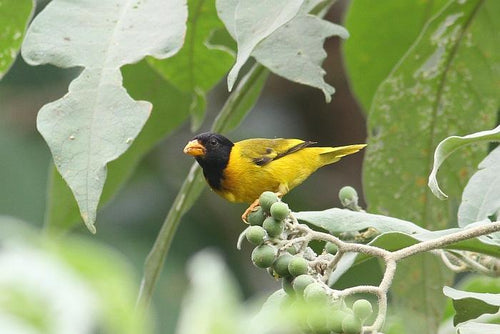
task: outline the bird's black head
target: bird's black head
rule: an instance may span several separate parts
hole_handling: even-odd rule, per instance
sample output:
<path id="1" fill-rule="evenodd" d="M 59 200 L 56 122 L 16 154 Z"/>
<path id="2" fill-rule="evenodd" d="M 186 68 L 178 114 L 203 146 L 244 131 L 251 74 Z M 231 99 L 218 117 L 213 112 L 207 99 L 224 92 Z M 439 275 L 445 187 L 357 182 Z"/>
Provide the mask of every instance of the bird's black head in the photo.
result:
<path id="1" fill-rule="evenodd" d="M 193 156 L 201 166 L 205 177 L 212 188 L 217 189 L 221 189 L 221 184 L 223 177 L 223 173 L 228 163 L 231 150 L 234 144 L 227 138 L 219 134 L 208 132 L 196 136 L 184 147 L 184 153 Z"/>

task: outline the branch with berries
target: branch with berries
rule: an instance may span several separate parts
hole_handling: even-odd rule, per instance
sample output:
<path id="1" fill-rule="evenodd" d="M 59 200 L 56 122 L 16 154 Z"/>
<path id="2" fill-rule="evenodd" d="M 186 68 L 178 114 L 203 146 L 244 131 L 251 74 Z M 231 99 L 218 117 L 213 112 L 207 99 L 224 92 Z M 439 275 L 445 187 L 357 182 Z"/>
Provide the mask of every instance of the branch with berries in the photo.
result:
<path id="1" fill-rule="evenodd" d="M 470 257 L 471 252 L 444 249 L 462 241 L 486 235 L 500 230 L 500 222 L 479 225 L 447 234 L 392 251 L 368 244 L 343 240 L 337 236 L 313 229 L 309 225 L 299 222 L 289 208 L 287 204 L 283 202 L 272 192 L 265 192 L 260 196 L 258 209 L 250 214 L 248 218 L 249 226 L 243 231 L 238 241 L 238 249 L 245 238 L 255 247 L 252 253 L 252 261 L 257 267 L 265 269 L 274 277 L 282 280 L 283 289 L 291 298 L 313 305 L 323 304 L 329 312 L 323 321 L 308 323 L 307 331 L 316 332 L 355 333 L 380 333 L 385 321 L 387 312 L 387 295 L 392 283 L 399 262 L 410 256 L 426 252 L 431 252 L 443 258 L 444 262 L 450 269 L 458 271 L 470 270 L 495 275 L 499 274 L 498 259 L 487 255 L 480 257 L 483 261 L 487 257 L 493 265 L 489 267 Z M 329 284 L 330 278 L 340 262 L 348 254 L 356 253 L 379 258 L 385 263 L 383 278 L 378 286 L 366 285 L 352 287 L 341 290 L 335 289 Z M 340 192 L 339 196 L 344 206 L 352 211 L 362 211 L 358 204 L 356 191 L 351 187 L 344 187 Z M 346 297 L 366 293 L 375 295 L 377 299 L 377 316 L 368 324 L 373 309 L 372 303 L 365 299 L 356 299 L 349 308 L 345 301 Z M 322 251 L 318 254 L 309 246 L 312 241 L 325 242 Z"/>

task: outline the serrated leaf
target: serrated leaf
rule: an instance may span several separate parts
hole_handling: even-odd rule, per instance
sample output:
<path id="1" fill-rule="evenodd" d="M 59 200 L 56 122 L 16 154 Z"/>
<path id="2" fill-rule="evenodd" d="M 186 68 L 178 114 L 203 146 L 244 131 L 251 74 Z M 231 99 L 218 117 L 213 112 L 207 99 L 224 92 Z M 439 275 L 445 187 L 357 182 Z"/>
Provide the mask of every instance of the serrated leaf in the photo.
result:
<path id="1" fill-rule="evenodd" d="M 256 46 L 252 54 L 259 62 L 275 73 L 289 80 L 321 89 L 324 93 L 326 102 L 331 102 L 331 95 L 335 92 L 334 88 L 325 82 L 323 77 L 327 73 L 320 67 L 327 55 L 323 48 L 323 44 L 325 39 L 332 36 L 339 36 L 344 39 L 348 37 L 348 33 L 346 29 L 340 26 L 311 15 L 298 15 L 271 34 Z"/>
<path id="2" fill-rule="evenodd" d="M 108 164 L 107 180 L 104 186 L 103 193 L 100 200 L 99 207 L 107 203 L 128 179 L 143 156 L 157 143 L 183 122 L 185 121 L 189 114 L 189 108 L 190 98 L 189 94 L 183 93 L 167 82 L 148 65 L 145 61 L 123 67 L 124 85 L 132 98 L 150 101 L 154 106 L 150 118 L 130 148 L 118 159 Z M 48 200 L 45 226 L 50 232 L 63 231 L 78 222 L 79 214 L 78 207 L 69 188 L 56 170 L 52 168 L 49 183 Z"/>
<path id="3" fill-rule="evenodd" d="M 426 181 L 432 167 L 432 152 L 439 141 L 451 134 L 469 133 L 493 127 L 500 102 L 498 87 L 500 67 L 494 65 L 500 62 L 500 35 L 493 32 L 499 31 L 498 22 L 489 18 L 500 10 L 500 1 L 463 1 L 453 0 L 429 21 L 416 41 L 376 92 L 368 118 L 368 148 L 364 163 L 364 188 L 370 211 L 386 214 L 415 222 L 431 230 L 444 229 L 452 218 L 453 204 L 457 202 L 470 172 L 484 155 L 485 149 L 477 148 L 453 156 L 442 178 L 453 200 L 439 203 L 426 188 Z M 442 266 L 436 258 L 407 259 L 399 266 L 399 274 L 394 281 L 395 305 L 400 310 L 406 309 L 408 330 L 418 333 L 410 321 L 420 316 L 427 321 L 419 322 L 418 332 L 436 332 L 445 300 L 441 296 L 424 291 L 430 286 L 442 286 L 450 280 L 452 275 L 439 269 L 433 276 L 425 274 Z M 411 298 L 403 296 L 409 280 L 415 277 L 421 278 L 413 291 L 417 292 Z"/>
<path id="4" fill-rule="evenodd" d="M 0 79 L 6 74 L 16 58 L 22 43 L 26 28 L 33 14 L 35 8 L 35 4 L 34 0 L 5 0 L 0 2 Z"/>
<path id="5" fill-rule="evenodd" d="M 454 325 L 456 325 L 472 319 L 475 319 L 481 315 L 487 313 L 494 313 L 498 312 L 500 305 L 500 294 L 484 293 L 479 293 L 463 291 L 451 288 L 446 285 L 443 289 L 443 293 L 448 297 L 453 299 L 453 303 L 456 313 L 454 317 Z"/>
<path id="6" fill-rule="evenodd" d="M 45 105 L 38 114 L 37 127 L 50 147 L 56 167 L 71 189 L 78 203 L 83 220 L 90 231 L 95 233 L 96 212 L 106 176 L 106 165 L 126 151 L 141 130 L 150 114 L 151 103 L 131 99 L 122 85 L 122 78 L 119 68 L 123 65 L 136 62 L 147 55 L 163 58 L 171 56 L 180 49 L 184 37 L 186 13 L 185 4 L 183 0 L 136 2 L 124 2 L 117 0 L 91 0 L 83 1 L 55 0 L 48 4 L 34 20 L 28 31 L 22 49 L 23 58 L 31 65 L 50 63 L 62 67 L 84 66 L 84 70 L 70 85 L 68 94 L 59 100 Z"/>
<path id="7" fill-rule="evenodd" d="M 500 126 L 490 130 L 482 131 L 464 136 L 450 136 L 439 143 L 434 153 L 433 167 L 429 176 L 428 185 L 435 196 L 441 199 L 444 199 L 448 197 L 440 188 L 437 179 L 437 174 L 439 169 L 444 162 L 452 153 L 461 148 L 468 145 L 488 141 L 500 141 Z"/>
<path id="8" fill-rule="evenodd" d="M 238 50 L 236 61 L 228 75 L 228 89 L 231 91 L 235 83 L 241 68 L 247 61 L 258 44 L 276 30 L 296 16 L 304 0 L 241 0 L 237 1 L 233 0 L 217 0 L 216 3 L 218 15 L 224 23 L 229 32 L 237 42 Z"/>
<path id="9" fill-rule="evenodd" d="M 415 40 L 428 20 L 439 11 L 448 0 L 414 1 L 386 0 L 382 2 L 369 0 L 350 1 L 345 16 L 345 26 L 353 36 L 344 43 L 342 50 L 344 55 L 344 61 L 351 87 L 364 110 L 368 112 L 374 95 L 379 84 L 389 75 L 391 71 Z"/>
<path id="10" fill-rule="evenodd" d="M 215 0 L 188 0 L 189 12 L 185 44 L 177 54 L 167 60 L 157 60 L 149 58 L 148 63 L 168 81 L 182 91 L 192 95 L 191 116 L 192 121 L 191 126 L 192 131 L 198 130 L 204 119 L 206 103 L 206 93 L 227 73 L 234 59 L 233 51 L 228 48 L 210 43 L 213 34 L 224 27 L 217 15 L 215 5 Z"/>

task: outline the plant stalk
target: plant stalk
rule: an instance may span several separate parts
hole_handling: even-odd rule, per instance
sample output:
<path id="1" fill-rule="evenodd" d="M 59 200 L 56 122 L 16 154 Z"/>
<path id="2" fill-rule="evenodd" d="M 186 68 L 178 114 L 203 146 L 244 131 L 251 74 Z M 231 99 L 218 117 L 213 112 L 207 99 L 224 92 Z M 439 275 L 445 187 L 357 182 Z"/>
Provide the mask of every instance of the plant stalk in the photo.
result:
<path id="1" fill-rule="evenodd" d="M 190 208 L 201 193 L 204 187 L 201 170 L 195 162 L 191 168 L 189 173 L 179 191 L 165 219 L 152 248 L 145 261 L 144 270 L 136 306 L 148 307 L 151 302 L 153 292 L 161 272 L 176 231 L 180 223 L 182 217 Z M 249 71 L 241 80 L 236 88 L 231 94 L 216 118 L 212 127 L 212 131 L 217 132 L 226 132 L 237 126 L 254 104 L 253 94 L 259 93 L 269 73 L 262 65 L 255 63 Z"/>

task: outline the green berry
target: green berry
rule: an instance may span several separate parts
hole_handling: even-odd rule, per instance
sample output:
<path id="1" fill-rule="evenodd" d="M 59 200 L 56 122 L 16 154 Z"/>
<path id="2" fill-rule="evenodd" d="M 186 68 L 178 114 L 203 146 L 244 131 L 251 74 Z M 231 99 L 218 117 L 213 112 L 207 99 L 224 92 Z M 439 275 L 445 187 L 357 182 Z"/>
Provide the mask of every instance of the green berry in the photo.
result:
<path id="1" fill-rule="evenodd" d="M 342 326 L 343 319 L 347 316 L 347 313 L 342 310 L 338 309 L 333 311 L 328 315 L 327 322 L 328 329 L 332 331 L 337 333 L 341 333 L 343 331 Z"/>
<path id="2" fill-rule="evenodd" d="M 264 221 L 262 227 L 266 230 L 270 238 L 278 237 L 283 232 L 284 228 L 284 223 L 281 221 L 276 220 L 272 217 L 267 217 Z"/>
<path id="3" fill-rule="evenodd" d="M 345 334 L 357 334 L 361 332 L 362 326 L 360 320 L 353 315 L 351 314 L 347 314 L 344 318 L 342 322 L 342 329 Z"/>
<path id="4" fill-rule="evenodd" d="M 290 274 L 288 270 L 288 265 L 290 261 L 293 257 L 292 255 L 288 253 L 284 253 L 277 258 L 273 264 L 273 268 L 276 273 L 281 277 L 286 277 L 290 276 Z"/>
<path id="5" fill-rule="evenodd" d="M 305 274 L 296 277 L 293 281 L 293 286 L 296 292 L 302 295 L 304 291 L 307 286 L 315 281 L 313 277 L 309 275 Z"/>
<path id="6" fill-rule="evenodd" d="M 324 289 L 320 283 L 314 282 L 310 284 L 304 289 L 304 298 L 307 302 L 312 303 L 322 304 L 326 304 L 328 297 L 325 290 Z"/>
<path id="7" fill-rule="evenodd" d="M 329 315 L 326 311 L 321 309 L 323 308 L 316 308 L 312 310 L 307 314 L 307 324 L 312 333 L 323 334 L 329 334 L 330 332 L 331 331 L 327 331 L 328 320 L 327 319 Z"/>
<path id="8" fill-rule="evenodd" d="M 259 198 L 259 204 L 266 213 L 269 213 L 271 207 L 274 203 L 278 202 L 278 198 L 276 194 L 270 191 L 264 191 Z"/>
<path id="9" fill-rule="evenodd" d="M 275 259 L 276 253 L 276 248 L 273 247 L 269 245 L 260 245 L 253 250 L 252 253 L 251 257 L 253 262 L 257 267 L 262 268 L 267 268 L 271 266 Z"/>
<path id="10" fill-rule="evenodd" d="M 282 280 L 282 287 L 285 292 L 290 296 L 294 296 L 295 294 L 295 292 L 292 285 L 290 278 L 284 277 Z"/>
<path id="11" fill-rule="evenodd" d="M 308 268 L 308 262 L 303 257 L 299 256 L 294 256 L 290 261 L 288 267 L 288 271 L 289 271 L 291 275 L 296 277 L 301 275 L 303 274 L 307 274 Z"/>
<path id="12" fill-rule="evenodd" d="M 251 212 L 248 216 L 248 223 L 251 225 L 259 225 L 261 226 L 266 216 L 262 208 L 260 207 L 258 207 L 255 211 Z"/>
<path id="13" fill-rule="evenodd" d="M 368 300 L 364 299 L 359 299 L 354 302 L 352 307 L 354 315 L 363 323 L 373 312 L 373 309 L 371 304 Z"/>
<path id="14" fill-rule="evenodd" d="M 257 246 L 263 243 L 267 235 L 267 233 L 265 229 L 260 226 L 251 226 L 246 229 L 245 234 L 246 239 L 252 244 Z"/>
<path id="15" fill-rule="evenodd" d="M 275 202 L 270 208 L 270 213 L 272 217 L 279 221 L 283 220 L 289 215 L 290 211 L 290 210 L 287 204 L 282 202 Z"/>
<path id="16" fill-rule="evenodd" d="M 355 204 L 357 205 L 358 199 L 358 195 L 356 191 L 353 187 L 349 186 L 345 186 L 340 189 L 339 194 L 339 198 L 342 205 L 346 207 L 350 205 Z"/>
<path id="17" fill-rule="evenodd" d="M 329 253 L 332 254 L 336 254 L 338 250 L 338 246 L 335 244 L 331 242 L 327 242 L 325 245 L 324 249 Z"/>

